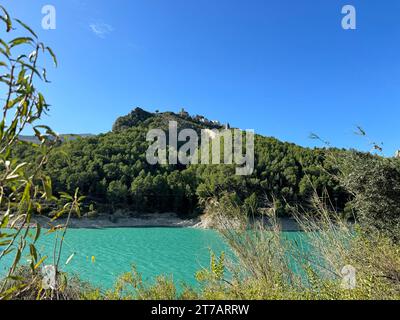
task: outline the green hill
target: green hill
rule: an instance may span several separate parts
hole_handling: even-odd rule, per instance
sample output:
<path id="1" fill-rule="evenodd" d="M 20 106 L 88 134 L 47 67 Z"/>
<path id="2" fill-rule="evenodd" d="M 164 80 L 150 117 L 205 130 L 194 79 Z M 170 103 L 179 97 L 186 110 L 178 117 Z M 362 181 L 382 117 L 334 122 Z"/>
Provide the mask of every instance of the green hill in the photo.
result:
<path id="1" fill-rule="evenodd" d="M 227 194 L 236 198 L 239 203 L 254 201 L 260 206 L 265 206 L 266 201 L 276 199 L 280 215 L 290 214 L 286 204 L 297 204 L 307 207 L 314 188 L 321 192 L 326 190 L 335 201 L 339 210 L 345 207 L 348 196 L 327 172 L 334 171 L 325 158 L 325 150 L 304 148 L 290 143 L 282 142 L 273 138 L 255 135 L 255 170 L 251 176 L 235 176 L 235 165 L 149 165 L 146 160 L 146 151 L 149 145 L 146 141 L 146 134 L 150 128 L 161 128 L 167 130 L 169 120 L 177 121 L 179 128 L 207 129 L 222 128 L 221 124 L 209 121 L 202 116 L 191 117 L 185 112 L 177 114 L 171 112 L 159 113 L 150 113 L 137 107 L 131 113 L 116 120 L 113 126 L 113 130 L 109 133 L 66 141 L 54 150 L 46 166 L 47 173 L 51 176 L 55 191 L 64 191 L 72 193 L 79 187 L 81 193 L 87 196 L 87 204 L 91 204 L 99 210 L 113 211 L 119 208 L 139 212 L 177 212 L 183 215 L 202 212 L 202 204 L 209 198 L 219 198 Z M 29 145 L 23 144 L 16 150 L 22 158 L 34 157 L 34 152 Z"/>

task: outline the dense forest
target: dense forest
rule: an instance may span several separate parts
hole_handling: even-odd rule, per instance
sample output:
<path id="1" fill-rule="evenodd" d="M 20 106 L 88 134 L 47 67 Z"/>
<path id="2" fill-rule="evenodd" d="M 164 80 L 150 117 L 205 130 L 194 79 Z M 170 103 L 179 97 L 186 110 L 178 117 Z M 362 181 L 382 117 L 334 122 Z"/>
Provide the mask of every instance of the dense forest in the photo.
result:
<path id="1" fill-rule="evenodd" d="M 265 205 L 266 201 L 275 199 L 279 214 L 284 215 L 289 214 L 288 205 L 308 206 L 310 196 L 315 188 L 320 193 L 327 192 L 339 210 L 343 210 L 348 200 L 348 195 L 330 175 L 334 170 L 326 158 L 326 150 L 305 148 L 289 143 L 285 143 L 273 138 L 255 135 L 255 170 L 251 176 L 235 176 L 235 165 L 149 165 L 146 160 L 146 151 L 149 145 L 145 138 L 149 128 L 158 128 L 167 129 L 169 120 L 178 121 L 178 129 L 187 128 L 198 130 L 205 128 L 211 129 L 223 127 L 219 122 L 208 120 L 201 116 L 190 117 L 184 110 L 178 114 L 170 112 L 153 114 L 137 108 L 129 114 L 116 120 L 110 133 L 64 140 L 52 153 L 45 169 L 52 179 L 54 190 L 72 193 L 77 187 L 86 197 L 86 204 L 94 210 L 108 212 L 122 209 L 132 212 L 176 212 L 183 215 L 200 213 L 207 199 L 216 198 L 228 193 L 234 196 L 238 202 L 245 203 L 251 201 L 259 206 Z M 22 142 L 14 151 L 18 157 L 27 160 L 34 160 L 34 149 L 30 143 Z"/>

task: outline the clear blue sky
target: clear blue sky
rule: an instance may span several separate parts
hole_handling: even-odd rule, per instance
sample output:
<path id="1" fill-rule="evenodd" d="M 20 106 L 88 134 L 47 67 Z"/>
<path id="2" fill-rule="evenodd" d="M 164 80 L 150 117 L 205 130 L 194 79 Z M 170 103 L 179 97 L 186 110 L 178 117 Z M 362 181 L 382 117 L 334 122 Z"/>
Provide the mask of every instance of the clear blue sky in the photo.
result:
<path id="1" fill-rule="evenodd" d="M 336 146 L 366 148 L 366 142 L 353 134 L 355 126 L 360 125 L 368 132 L 372 140 L 385 142 L 385 154 L 390 155 L 400 148 L 400 1 L 396 0 L 295 0 L 167 0 L 116 0 L 112 1 L 88 0 L 1 0 L 13 15 L 29 23 L 56 52 L 59 60 L 59 68 L 50 73 L 51 83 L 45 91 L 48 100 L 53 106 L 48 122 L 59 133 L 97 133 L 109 131 L 115 118 L 128 112 L 136 105 L 148 110 L 177 111 L 183 106 L 192 114 L 201 114 L 246 129 L 255 129 L 258 133 L 307 146 L 317 143 L 307 137 L 313 131 Z M 57 10 L 57 30 L 41 30 L 41 7 L 46 4 L 53 4 Z M 341 8 L 348 3 L 357 8 L 357 30 L 342 30 L 341 25 Z"/>

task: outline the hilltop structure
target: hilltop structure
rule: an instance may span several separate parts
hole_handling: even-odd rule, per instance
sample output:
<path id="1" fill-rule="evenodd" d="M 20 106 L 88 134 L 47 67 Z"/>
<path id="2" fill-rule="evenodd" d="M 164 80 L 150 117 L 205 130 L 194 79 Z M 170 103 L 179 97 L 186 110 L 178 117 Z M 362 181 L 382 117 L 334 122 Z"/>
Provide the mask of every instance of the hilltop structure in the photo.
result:
<path id="1" fill-rule="evenodd" d="M 222 125 L 219 121 L 215 120 L 211 121 L 202 115 L 191 116 L 183 107 L 179 113 L 167 112 L 157 112 L 153 113 L 146 111 L 139 107 L 137 107 L 127 115 L 118 118 L 114 123 L 112 131 L 115 132 L 123 131 L 123 130 L 141 125 L 163 129 L 168 128 L 169 121 L 177 121 L 179 127 L 187 128 L 191 128 L 197 131 L 203 129 L 221 129 L 227 127 L 226 125 Z"/>

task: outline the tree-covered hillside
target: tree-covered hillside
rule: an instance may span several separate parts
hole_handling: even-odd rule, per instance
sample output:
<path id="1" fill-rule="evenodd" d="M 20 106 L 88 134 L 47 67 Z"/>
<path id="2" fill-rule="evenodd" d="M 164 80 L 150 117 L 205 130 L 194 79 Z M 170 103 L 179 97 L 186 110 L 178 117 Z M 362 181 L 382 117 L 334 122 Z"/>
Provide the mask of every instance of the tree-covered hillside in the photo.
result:
<path id="1" fill-rule="evenodd" d="M 255 170 L 251 176 L 235 176 L 235 165 L 149 165 L 146 160 L 146 151 L 149 145 L 145 140 L 149 128 L 161 128 L 167 130 L 169 120 L 178 121 L 178 128 L 209 129 L 223 127 L 219 123 L 210 121 L 201 116 L 190 117 L 184 110 L 180 114 L 168 113 L 150 113 L 137 108 L 128 115 L 117 119 L 113 127 L 113 132 L 64 142 L 52 153 L 45 169 L 51 177 L 55 191 L 73 192 L 77 188 L 87 196 L 87 202 L 92 203 L 95 208 L 111 212 L 119 208 L 135 212 L 164 212 L 173 211 L 182 214 L 201 212 L 203 203 L 209 198 L 218 198 L 228 193 L 242 203 L 251 202 L 255 205 L 265 205 L 265 199 L 275 199 L 278 205 L 280 214 L 288 214 L 287 204 L 307 206 L 314 187 L 321 193 L 327 190 L 338 208 L 344 209 L 348 196 L 329 175 L 332 170 L 325 158 L 325 150 L 304 148 L 293 144 L 281 142 L 277 139 L 255 135 Z M 24 144 L 17 149 L 19 157 L 29 158 L 33 151 L 31 146 Z"/>

